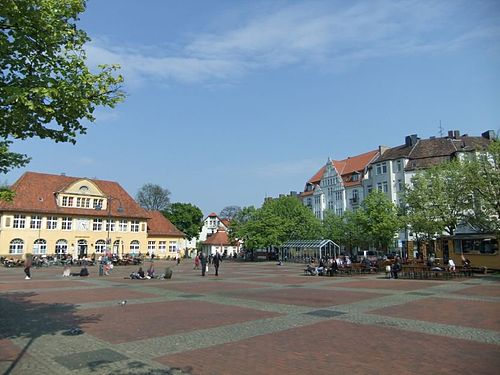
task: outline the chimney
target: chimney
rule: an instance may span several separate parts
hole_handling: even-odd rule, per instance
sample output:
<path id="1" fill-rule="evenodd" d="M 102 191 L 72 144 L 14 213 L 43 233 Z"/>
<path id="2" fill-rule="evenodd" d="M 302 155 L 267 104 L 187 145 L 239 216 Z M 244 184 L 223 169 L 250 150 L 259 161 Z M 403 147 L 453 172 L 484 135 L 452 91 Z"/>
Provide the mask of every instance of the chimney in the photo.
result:
<path id="1" fill-rule="evenodd" d="M 493 130 L 487 130 L 481 134 L 482 137 L 487 139 L 492 140 L 496 139 L 496 138 L 495 134 Z"/>
<path id="2" fill-rule="evenodd" d="M 417 142 L 419 138 L 418 138 L 417 134 L 413 134 L 408 136 L 405 138 L 405 145 L 409 147 L 414 146 Z"/>
<path id="3" fill-rule="evenodd" d="M 453 138 L 454 136 L 454 131 L 450 130 L 448 132 L 448 138 Z"/>
<path id="4" fill-rule="evenodd" d="M 460 137 L 460 132 L 459 130 L 455 130 L 454 133 L 454 137 L 455 139 L 459 139 Z"/>
<path id="5" fill-rule="evenodd" d="M 380 144 L 378 150 L 380 155 L 383 155 L 389 148 L 389 147 L 381 145 Z"/>

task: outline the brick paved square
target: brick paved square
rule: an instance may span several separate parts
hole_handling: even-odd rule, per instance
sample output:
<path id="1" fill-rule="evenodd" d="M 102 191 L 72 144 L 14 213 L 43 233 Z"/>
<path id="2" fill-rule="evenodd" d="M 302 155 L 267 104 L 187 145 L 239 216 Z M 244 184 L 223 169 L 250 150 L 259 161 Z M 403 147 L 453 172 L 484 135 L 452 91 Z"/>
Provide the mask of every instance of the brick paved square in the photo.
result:
<path id="1" fill-rule="evenodd" d="M 121 300 L 125 299 L 130 300 L 134 299 L 156 297 L 154 294 L 140 292 L 119 288 L 89 288 L 85 289 L 68 290 L 50 291 L 38 291 L 25 299 L 31 302 L 56 303 L 79 304 L 93 302 L 98 302 L 116 300 Z"/>
<path id="2" fill-rule="evenodd" d="M 454 291 L 454 293 L 466 295 L 477 296 L 479 296 L 500 297 L 500 287 L 496 285 L 483 285 L 479 286 L 475 286 L 463 289 L 456 291 Z"/>
<path id="3" fill-rule="evenodd" d="M 332 321 L 328 321 L 267 335 L 245 339 L 235 343 L 230 343 L 193 351 L 159 357 L 157 361 L 168 366 L 180 368 L 192 375 L 219 375 L 232 374 L 275 375 L 332 374 L 419 374 L 496 374 L 500 364 L 500 350 L 498 346 L 422 334 L 405 332 L 390 328 L 384 328 Z"/>
<path id="4" fill-rule="evenodd" d="M 0 283 L 0 291 L 23 290 L 57 288 L 67 288 L 86 285 L 83 281 L 64 280 L 54 281 L 42 281 L 34 279 L 29 280 L 23 280 L 18 282 Z"/>
<path id="5" fill-rule="evenodd" d="M 277 290 L 261 290 L 251 291 L 245 290 L 238 293 L 236 297 L 274 303 L 293 305 L 316 307 L 325 307 L 346 304 L 372 298 L 380 297 L 380 294 L 363 292 L 349 292 L 320 289 L 309 289 L 305 290 L 301 288 L 284 288 Z"/>
<path id="6" fill-rule="evenodd" d="M 373 314 L 426 321 L 439 323 L 478 328 L 500 331 L 500 303 L 479 301 L 456 300 L 440 298 L 428 298 L 403 304 L 370 311 Z"/>
<path id="7" fill-rule="evenodd" d="M 356 288 L 379 289 L 407 290 L 409 291 L 428 288 L 442 284 L 441 282 L 414 280 L 390 279 L 369 279 L 371 280 L 355 281 L 350 281 L 339 283 L 336 287 Z"/>
<path id="8" fill-rule="evenodd" d="M 0 338 L 0 362 L 11 361 L 15 360 L 19 354 L 20 354 L 22 349 L 15 345 L 12 341 L 12 340 L 5 338 Z"/>
<path id="9" fill-rule="evenodd" d="M 221 280 L 207 281 L 203 281 L 192 283 L 164 283 L 157 286 L 162 288 L 189 293 L 215 293 L 234 290 L 242 290 L 247 289 L 262 288 L 266 286 L 262 285 L 247 283 L 242 283 L 224 282 Z"/>
<path id="10" fill-rule="evenodd" d="M 281 275 L 277 275 L 272 277 L 260 277 L 258 281 L 261 282 L 281 284 L 283 285 L 290 284 L 307 284 L 320 283 L 326 280 L 322 277 L 312 276 L 293 276 Z"/>
<path id="11" fill-rule="evenodd" d="M 219 326 L 278 316 L 279 314 L 238 307 L 228 306 L 205 302 L 187 300 L 166 302 L 138 304 L 129 304 L 122 306 L 81 310 L 78 314 L 81 318 L 99 316 L 99 320 L 94 323 L 84 324 L 83 331 L 110 343 L 120 343 L 170 335 Z"/>

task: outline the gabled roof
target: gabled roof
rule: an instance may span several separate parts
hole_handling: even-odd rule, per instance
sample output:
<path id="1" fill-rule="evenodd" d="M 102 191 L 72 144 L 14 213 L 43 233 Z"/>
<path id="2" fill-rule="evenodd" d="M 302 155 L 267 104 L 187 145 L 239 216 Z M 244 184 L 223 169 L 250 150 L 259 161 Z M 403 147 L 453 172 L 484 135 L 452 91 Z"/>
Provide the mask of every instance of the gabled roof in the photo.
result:
<path id="1" fill-rule="evenodd" d="M 381 155 L 373 161 L 373 164 L 385 161 L 394 160 L 404 158 L 409 160 L 406 166 L 405 170 L 412 170 L 426 168 L 436 165 L 451 159 L 459 152 L 470 152 L 475 150 L 479 150 L 487 148 L 491 140 L 484 137 L 473 137 L 464 135 L 464 136 L 454 138 L 450 137 L 444 137 L 424 139 L 415 138 L 415 143 L 408 143 L 388 149 Z"/>
<path id="2" fill-rule="evenodd" d="M 362 173 L 367 166 L 376 158 L 378 154 L 378 150 L 374 150 L 368 152 L 341 160 L 337 160 L 331 161 L 331 165 L 335 168 L 341 177 L 346 176 L 355 172 L 359 172 Z M 308 183 L 313 184 L 319 184 L 324 173 L 326 169 L 326 165 L 324 165 L 315 175 L 308 180 Z M 349 181 L 344 181 L 344 184 L 349 183 Z M 354 184 L 361 183 L 359 182 L 354 182 Z"/>
<path id="3" fill-rule="evenodd" d="M 168 236 L 185 237 L 185 234 L 172 224 L 169 219 L 164 216 L 161 212 L 157 211 L 149 211 L 150 217 L 147 224 L 148 230 L 148 236 Z"/>
<path id="4" fill-rule="evenodd" d="M 230 240 L 226 231 L 221 229 L 220 228 L 217 232 L 208 237 L 206 241 L 203 242 L 203 244 L 207 245 L 228 246 L 232 246 L 233 244 Z"/>
<path id="5" fill-rule="evenodd" d="M 61 207 L 57 205 L 56 198 L 56 193 L 62 191 L 73 183 L 83 179 L 92 181 L 104 195 L 103 198 L 111 195 L 111 213 L 112 217 L 139 218 L 145 219 L 150 217 L 149 213 L 136 203 L 134 199 L 116 182 L 60 175 L 56 175 L 31 172 L 25 172 L 10 188 L 16 193 L 13 202 L 6 202 L 0 201 L 0 211 L 18 212 L 41 213 L 59 215 L 70 215 L 108 217 L 108 210 L 97 210 L 93 208 L 83 208 Z M 123 209 L 118 210 L 119 207 Z"/>

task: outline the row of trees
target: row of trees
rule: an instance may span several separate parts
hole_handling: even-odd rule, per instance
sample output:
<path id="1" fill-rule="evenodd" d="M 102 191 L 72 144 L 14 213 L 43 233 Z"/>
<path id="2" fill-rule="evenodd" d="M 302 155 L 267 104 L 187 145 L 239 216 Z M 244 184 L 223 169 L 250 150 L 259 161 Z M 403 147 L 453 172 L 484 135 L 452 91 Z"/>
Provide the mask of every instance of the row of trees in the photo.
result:
<path id="1" fill-rule="evenodd" d="M 384 193 L 376 191 L 371 192 L 356 211 L 347 211 L 341 216 L 327 211 L 323 223 L 319 221 L 308 208 L 304 207 L 300 201 L 293 197 L 282 197 L 265 203 L 261 208 L 247 207 L 240 210 L 236 213 L 231 226 L 231 237 L 243 239 L 247 248 L 254 249 L 280 245 L 287 240 L 328 238 L 343 246 L 348 252 L 357 247 L 364 248 L 373 247 L 384 251 L 394 246 L 397 233 L 401 230 L 409 230 L 420 241 L 432 240 L 444 233 L 452 235 L 459 225 L 469 225 L 478 231 L 496 234 L 497 239 L 500 231 L 500 142 L 494 140 L 488 148 L 488 152 L 479 155 L 471 153 L 467 159 L 443 163 L 416 174 L 412 181 L 412 185 L 406 187 L 402 194 L 402 203 L 399 207 L 392 203 Z"/>

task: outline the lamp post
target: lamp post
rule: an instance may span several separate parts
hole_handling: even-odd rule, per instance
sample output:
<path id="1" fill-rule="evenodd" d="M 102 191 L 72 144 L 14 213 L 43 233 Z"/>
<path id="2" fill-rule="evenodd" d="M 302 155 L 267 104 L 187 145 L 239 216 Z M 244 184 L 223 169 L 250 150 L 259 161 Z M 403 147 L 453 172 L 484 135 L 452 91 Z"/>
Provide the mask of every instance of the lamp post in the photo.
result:
<path id="1" fill-rule="evenodd" d="M 107 223 L 106 221 L 107 228 L 106 249 L 106 253 L 108 256 L 111 252 L 111 237 L 110 233 L 111 229 L 112 203 L 113 200 L 117 200 L 119 203 L 119 207 L 117 208 L 117 212 L 123 212 L 124 210 L 120 199 L 109 195 L 109 196 L 106 197 L 107 201 Z M 102 206 L 97 206 L 96 209 L 98 210 L 102 209 Z"/>

